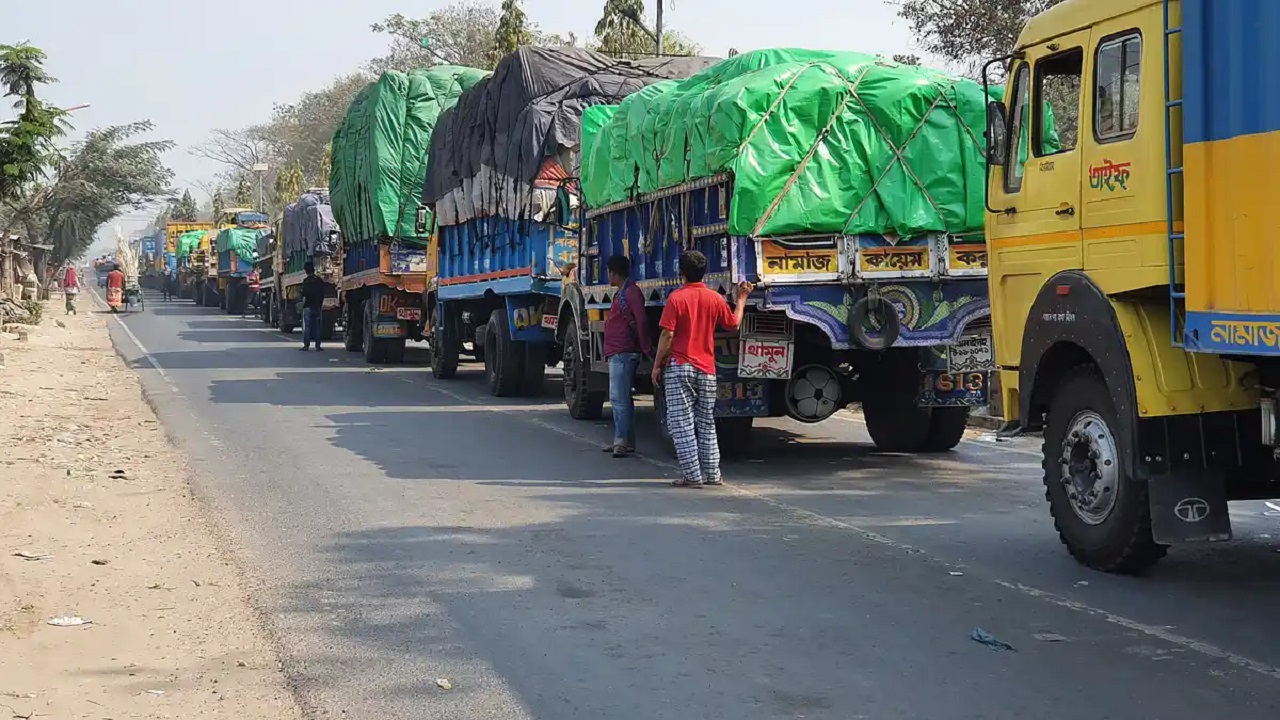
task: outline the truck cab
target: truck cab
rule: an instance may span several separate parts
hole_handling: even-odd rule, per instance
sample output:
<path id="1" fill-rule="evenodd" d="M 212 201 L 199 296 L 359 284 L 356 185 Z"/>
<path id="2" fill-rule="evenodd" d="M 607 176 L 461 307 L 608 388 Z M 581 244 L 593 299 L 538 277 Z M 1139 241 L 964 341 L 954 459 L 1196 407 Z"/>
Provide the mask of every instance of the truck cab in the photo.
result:
<path id="1" fill-rule="evenodd" d="M 1227 94 L 1233 59 L 1262 58 L 1242 24 L 1250 16 L 1204 0 L 1068 0 L 1029 20 L 1013 52 L 986 65 L 1008 71 L 1003 100 L 991 102 L 988 113 L 989 165 L 986 232 L 990 247 L 989 280 L 1002 413 L 1024 430 L 1044 432 L 1044 482 L 1056 529 L 1072 555 L 1085 565 L 1109 572 L 1138 572 L 1160 559 L 1172 543 L 1231 538 L 1227 501 L 1275 497 L 1273 449 L 1265 444 L 1260 388 L 1276 387 L 1274 371 L 1255 349 L 1215 342 L 1233 333 L 1196 318 L 1199 308 L 1225 309 L 1220 300 L 1250 301 L 1248 310 L 1280 320 L 1275 254 L 1258 255 L 1268 233 L 1246 217 L 1265 218 L 1263 183 L 1252 187 L 1227 174 L 1228 164 L 1203 155 L 1200 125 L 1225 128 L 1280 88 Z M 1248 40 L 1220 58 L 1208 57 L 1234 43 L 1232 32 Z M 1227 211 L 1229 202 L 1257 205 Z"/>

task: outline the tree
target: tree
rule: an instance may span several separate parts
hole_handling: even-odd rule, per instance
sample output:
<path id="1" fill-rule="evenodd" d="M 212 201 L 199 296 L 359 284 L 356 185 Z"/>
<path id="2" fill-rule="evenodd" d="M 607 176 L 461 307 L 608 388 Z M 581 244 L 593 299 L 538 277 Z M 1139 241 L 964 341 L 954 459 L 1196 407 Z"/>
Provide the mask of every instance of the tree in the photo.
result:
<path id="1" fill-rule="evenodd" d="M 42 177 L 56 155 L 55 141 L 67 130 L 65 111 L 45 105 L 37 95 L 37 88 L 57 81 L 42 68 L 47 56 L 40 49 L 24 43 L 16 45 L 0 45 L 0 85 L 4 90 L 4 97 L 14 99 L 13 105 L 18 114 L 17 118 L 0 123 L 0 201 L 14 201 L 27 190 L 29 185 Z"/>
<path id="2" fill-rule="evenodd" d="M 211 213 L 213 222 L 219 221 L 225 209 L 225 203 L 222 188 L 217 188 L 213 193 L 211 199 Z"/>
<path id="3" fill-rule="evenodd" d="M 331 142 L 325 146 L 315 177 L 315 185 L 328 189 L 332 170 L 332 144 Z"/>
<path id="4" fill-rule="evenodd" d="M 453 64 L 491 70 L 496 64 L 494 32 L 501 18 L 496 7 L 474 0 L 463 0 L 430 13 L 423 19 L 411 19 L 397 13 L 370 27 L 374 32 L 389 35 L 390 47 L 387 55 L 369 62 L 367 69 L 374 75 L 388 70 L 408 71 L 413 69 L 444 64 Z"/>
<path id="5" fill-rule="evenodd" d="M 987 60 L 1007 54 L 1014 48 L 1018 36 L 1027 20 L 1063 0 L 890 0 L 898 9 L 899 16 L 907 21 L 925 51 L 963 65 L 971 72 L 979 69 Z"/>
<path id="6" fill-rule="evenodd" d="M 92 242 L 97 229 L 114 218 L 123 210 L 142 210 L 156 202 L 172 198 L 169 186 L 173 173 L 162 163 L 162 155 L 174 146 L 170 141 L 133 141 L 154 128 L 149 121 L 92 130 L 54 167 L 55 176 L 46 201 L 37 213 L 28 215 L 29 222 L 44 222 L 46 238 L 55 246 L 53 261 L 60 262 L 79 257 Z"/>
<path id="7" fill-rule="evenodd" d="M 245 208 L 251 208 L 256 207 L 255 196 L 247 174 L 242 174 L 236 178 L 236 183 L 234 187 L 233 197 L 236 207 Z"/>
<path id="8" fill-rule="evenodd" d="M 901 53 L 892 55 L 892 60 L 897 63 L 904 65 L 915 66 L 919 66 L 922 64 L 919 56 L 914 54 L 902 54 Z"/>
<path id="9" fill-rule="evenodd" d="M 605 0 L 601 17 L 594 28 L 595 38 L 594 49 L 607 54 L 624 57 L 651 56 L 656 52 L 655 32 L 647 27 L 644 12 L 644 0 Z M 667 30 L 663 34 L 663 55 L 691 56 L 699 53 L 701 48 L 679 33 Z"/>
<path id="10" fill-rule="evenodd" d="M 185 190 L 182 196 L 174 203 L 170 206 L 169 215 L 169 219 L 178 222 L 196 222 L 199 211 L 196 203 L 189 190 Z"/>
<path id="11" fill-rule="evenodd" d="M 265 126 L 258 125 L 237 130 L 215 129 L 204 143 L 195 146 L 189 151 L 192 155 L 217 162 L 225 168 L 222 174 L 222 179 L 226 184 L 235 185 L 244 177 L 251 175 L 256 164 L 267 163 L 271 160 L 271 143 Z"/>
<path id="12" fill-rule="evenodd" d="M 531 44 L 534 40 L 533 33 L 529 30 L 527 17 L 520 6 L 520 0 L 503 0 L 501 7 L 501 13 L 495 34 L 494 53 L 500 58 L 512 53 L 521 46 Z"/>
<path id="13" fill-rule="evenodd" d="M 260 128 L 261 135 L 268 143 L 269 162 L 274 166 L 287 167 L 298 162 L 307 176 L 317 175 L 325 150 L 355 97 L 372 79 L 365 73 L 354 73 L 336 78 L 325 88 L 319 91 L 304 93 L 296 102 L 276 106 L 271 120 Z"/>
<path id="14" fill-rule="evenodd" d="M 507 53 L 498 51 L 497 33 L 504 15 L 497 7 L 477 0 L 461 0 L 418 19 L 412 19 L 398 13 L 370 26 L 374 32 L 387 35 L 391 41 L 388 54 L 370 61 L 365 69 L 376 76 L 388 70 L 407 71 L 444 64 L 453 64 L 488 70 L 492 70 Z M 527 18 L 511 27 L 523 27 L 526 40 L 515 44 L 550 46 L 576 46 L 577 38 L 571 33 L 564 35 L 543 32 Z M 511 47 L 507 38 L 503 47 Z M 503 11 L 510 1 L 504 0 Z"/>
<path id="15" fill-rule="evenodd" d="M 297 200 L 305 189 L 305 176 L 300 162 L 295 161 L 293 165 L 278 173 L 273 188 L 272 216 L 277 218 L 283 215 L 284 208 L 289 204 Z"/>

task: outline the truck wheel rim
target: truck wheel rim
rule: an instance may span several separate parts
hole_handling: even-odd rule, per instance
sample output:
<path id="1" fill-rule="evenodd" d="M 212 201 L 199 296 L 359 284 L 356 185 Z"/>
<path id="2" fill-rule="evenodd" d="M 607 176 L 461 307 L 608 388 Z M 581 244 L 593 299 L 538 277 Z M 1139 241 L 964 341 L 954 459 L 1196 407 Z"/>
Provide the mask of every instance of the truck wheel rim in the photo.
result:
<path id="1" fill-rule="evenodd" d="M 1088 410 L 1075 414 L 1063 439 L 1060 459 L 1061 481 L 1073 510 L 1082 521 L 1090 525 L 1099 525 L 1106 521 L 1114 509 L 1120 476 L 1118 447 L 1113 434 L 1104 419 L 1095 411 Z"/>

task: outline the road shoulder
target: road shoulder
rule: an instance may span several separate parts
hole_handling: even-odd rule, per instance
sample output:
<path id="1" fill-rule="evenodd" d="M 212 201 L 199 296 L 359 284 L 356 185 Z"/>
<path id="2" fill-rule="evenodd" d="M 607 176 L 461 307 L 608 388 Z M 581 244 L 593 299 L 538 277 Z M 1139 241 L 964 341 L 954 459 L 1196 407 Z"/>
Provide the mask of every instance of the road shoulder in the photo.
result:
<path id="1" fill-rule="evenodd" d="M 113 350 L 108 334 L 109 315 L 94 314 L 83 301 L 80 316 L 62 317 L 60 303 L 46 304 L 44 325 L 25 342 L 5 346 L 6 367 L 0 374 L 0 613 L 0 707 L 19 717 L 301 718 L 270 641 L 250 603 L 247 582 L 228 556 L 188 485 L 188 461 L 169 443 L 134 374 Z"/>

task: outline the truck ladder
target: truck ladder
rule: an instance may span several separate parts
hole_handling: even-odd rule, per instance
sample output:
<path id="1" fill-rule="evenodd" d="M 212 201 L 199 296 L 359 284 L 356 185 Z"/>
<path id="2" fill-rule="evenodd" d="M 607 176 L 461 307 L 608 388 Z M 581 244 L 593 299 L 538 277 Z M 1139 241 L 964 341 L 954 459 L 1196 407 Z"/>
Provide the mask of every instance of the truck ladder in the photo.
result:
<path id="1" fill-rule="evenodd" d="M 1175 220 L 1175 198 L 1181 203 L 1184 189 L 1182 164 L 1174 165 L 1173 113 L 1183 107 L 1183 97 L 1174 98 L 1171 77 L 1171 41 L 1173 36 L 1182 34 L 1182 26 L 1171 26 L 1171 4 L 1176 0 L 1163 0 L 1163 66 L 1165 155 L 1166 211 L 1169 274 L 1171 339 L 1175 346 L 1184 346 L 1179 327 L 1180 304 L 1185 308 L 1185 289 L 1180 289 L 1176 280 L 1176 245 L 1179 240 L 1184 241 L 1184 260 L 1185 256 L 1185 233 L 1177 231 Z"/>

